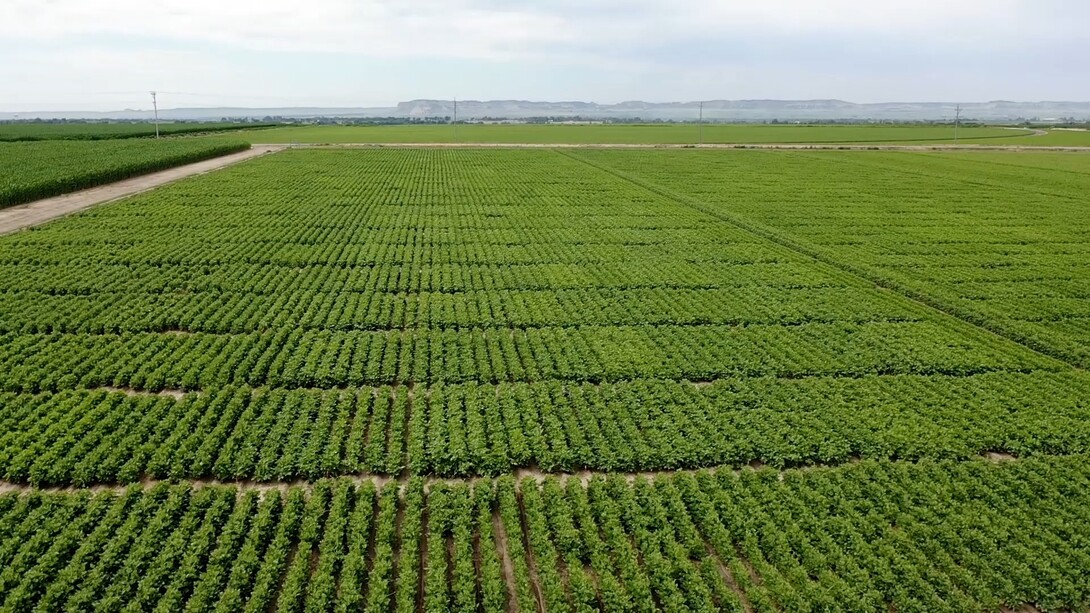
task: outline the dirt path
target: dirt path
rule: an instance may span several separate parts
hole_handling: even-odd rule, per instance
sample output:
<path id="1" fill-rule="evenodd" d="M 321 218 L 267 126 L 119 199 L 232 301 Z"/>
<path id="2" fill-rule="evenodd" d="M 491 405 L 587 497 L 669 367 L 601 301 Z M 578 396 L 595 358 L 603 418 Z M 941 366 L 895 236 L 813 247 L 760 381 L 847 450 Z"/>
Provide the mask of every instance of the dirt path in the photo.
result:
<path id="1" fill-rule="evenodd" d="M 279 151 L 285 147 L 274 145 L 256 145 L 248 150 L 131 178 L 108 184 L 0 210 L 0 235 L 36 225 L 97 205 L 149 190 L 183 178 L 208 172 L 271 152 Z"/>
<path id="2" fill-rule="evenodd" d="M 630 484 L 641 478 L 651 480 L 685 474 L 695 474 L 708 471 L 732 471 L 737 474 L 755 470 L 773 470 L 781 481 L 788 472 L 803 472 L 833 470 L 861 462 L 856 456 L 843 461 L 827 464 L 804 465 L 792 468 L 774 469 L 755 461 L 745 466 L 724 465 L 670 470 L 654 470 L 635 472 L 588 470 L 576 472 L 544 472 L 535 468 L 517 468 L 506 474 L 515 477 L 518 489 L 526 478 L 540 485 L 549 477 L 556 478 L 563 488 L 569 480 L 576 480 L 586 488 L 594 477 L 619 476 Z M 278 481 L 222 480 L 207 478 L 158 479 L 146 476 L 136 483 L 148 489 L 162 483 L 186 484 L 195 489 L 210 487 L 233 487 L 240 491 L 266 492 L 275 490 L 285 492 L 292 488 L 312 489 L 315 483 L 302 478 Z M 0 494 L 37 492 L 58 493 L 123 491 L 133 484 L 100 483 L 83 486 L 35 486 L 25 483 L 0 479 Z M 371 483 L 377 490 L 396 482 L 403 492 L 412 477 L 408 475 L 394 476 L 366 473 L 336 475 L 337 480 L 346 480 L 358 485 Z M 440 477 L 430 476 L 424 478 L 426 493 L 436 484 L 452 486 L 492 483 L 497 477 Z M 993 463 L 1018 462 L 1019 458 L 1007 452 L 986 451 L 966 460 Z"/>
<path id="3" fill-rule="evenodd" d="M 1030 128 L 1018 127 L 1007 127 L 1006 130 L 1025 132 L 1029 132 L 1030 133 L 1024 136 L 1033 137 L 1047 136 L 1048 132 L 1046 130 Z"/>

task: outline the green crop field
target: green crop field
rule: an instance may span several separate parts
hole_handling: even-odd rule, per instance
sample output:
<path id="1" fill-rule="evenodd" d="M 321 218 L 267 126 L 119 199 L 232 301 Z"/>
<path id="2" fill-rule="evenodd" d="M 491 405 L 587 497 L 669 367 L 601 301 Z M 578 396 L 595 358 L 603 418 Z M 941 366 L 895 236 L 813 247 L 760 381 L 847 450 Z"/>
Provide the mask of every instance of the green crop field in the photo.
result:
<path id="1" fill-rule="evenodd" d="M 612 153 L 604 151 L 581 151 L 572 155 L 714 214 L 724 215 L 765 236 L 818 256 L 1041 351 L 1083 368 L 1090 367 L 1090 225 L 1085 196 L 1090 190 L 1090 153 L 1038 153 L 1030 155 L 984 152 L 935 155 L 929 154 L 861 152 L 763 152 L 742 157 L 733 152 L 711 155 L 685 151 Z M 820 185 L 818 193 L 798 189 L 800 185 Z"/>
<path id="2" fill-rule="evenodd" d="M 696 124 L 541 125 L 521 124 L 497 125 L 458 125 L 456 130 L 450 125 L 330 126 L 279 127 L 240 134 L 254 143 L 439 143 L 550 144 L 696 144 L 702 131 L 704 143 L 859 144 L 873 143 L 940 144 L 955 142 L 953 126 L 802 126 L 705 124 L 702 129 Z M 959 142 L 966 144 L 1002 144 L 1037 145 L 1053 135 L 1034 137 L 1032 132 L 992 127 L 972 127 L 959 130 Z M 1066 136 L 1074 145 L 1075 136 Z M 1090 145 L 1090 138 L 1084 138 L 1085 144 Z"/>
<path id="3" fill-rule="evenodd" d="M 1075 153 L 425 148 L 343 148 L 282 151 L 0 238 L 0 609 L 48 611 L 886 611 L 1083 610 L 1090 606 L 1090 331 L 1090 219 L 1082 208 L 1090 178 L 1090 156 Z"/>
<path id="4" fill-rule="evenodd" d="M 1020 134 L 1015 132 L 1012 138 L 995 141 L 996 144 L 1019 144 L 1031 146 L 1085 147 L 1090 147 L 1090 130 L 1082 129 L 1067 130 L 1063 129 L 1047 129 L 1045 135 L 1035 137 L 1029 142 L 1022 140 Z"/>
<path id="5" fill-rule="evenodd" d="M 0 141 L 78 140 L 109 140 L 147 137 L 156 135 L 156 128 L 154 124 L 145 122 L 133 123 L 82 123 L 78 122 L 62 123 L 40 122 L 0 122 Z M 276 124 L 236 123 L 217 122 L 205 123 L 185 122 L 187 123 L 161 123 L 158 128 L 160 135 L 172 135 L 247 130 L 268 127 Z"/>
<path id="6" fill-rule="evenodd" d="M 68 141 L 0 143 L 0 208 L 16 205 L 160 170 L 249 149 L 249 144 L 237 140 L 209 139 L 163 139 L 158 140 L 78 142 Z"/>
<path id="7" fill-rule="evenodd" d="M 0 587 L 8 610 L 367 611 L 775 611 L 998 610 L 1004 602 L 1034 601 L 1046 610 L 1086 602 L 1087 540 L 1090 536 L 1090 472 L 1085 455 L 993 465 L 983 462 L 900 464 L 866 462 L 852 467 L 786 473 L 781 481 L 773 471 L 685 473 L 628 483 L 621 477 L 593 478 L 586 487 L 574 479 L 480 481 L 471 485 L 410 480 L 404 489 L 338 480 L 266 492 L 165 485 L 106 493 L 0 495 L 0 526 L 5 530 Z"/>

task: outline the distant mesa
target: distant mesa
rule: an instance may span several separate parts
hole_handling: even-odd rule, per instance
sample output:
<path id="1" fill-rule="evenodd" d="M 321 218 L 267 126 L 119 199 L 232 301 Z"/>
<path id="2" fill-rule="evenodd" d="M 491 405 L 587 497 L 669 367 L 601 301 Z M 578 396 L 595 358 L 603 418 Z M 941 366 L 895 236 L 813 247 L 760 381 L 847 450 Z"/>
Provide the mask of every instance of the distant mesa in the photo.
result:
<path id="1" fill-rule="evenodd" d="M 418 99 L 398 103 L 391 107 L 271 107 L 267 108 L 227 107 L 159 109 L 159 117 L 164 120 L 205 120 L 277 117 L 299 119 L 329 117 L 359 118 L 398 117 L 407 119 L 418 118 L 454 117 L 456 104 L 458 119 L 519 119 L 543 117 L 601 119 L 694 120 L 701 101 L 673 102 L 626 101 L 614 104 L 577 101 L 469 100 Z M 1039 102 L 992 101 L 986 102 L 908 102 L 856 103 L 833 99 L 797 100 L 716 100 L 703 101 L 703 116 L 708 121 L 768 121 L 774 119 L 785 121 L 840 121 L 847 120 L 916 121 L 953 119 L 955 105 L 960 104 L 963 118 L 990 121 L 1013 121 L 1046 117 L 1090 119 L 1090 102 L 1043 101 Z M 151 117 L 151 109 L 126 109 L 108 112 L 70 111 L 36 111 L 0 112 L 0 120 L 25 119 L 90 119 L 107 120 L 146 119 Z"/>

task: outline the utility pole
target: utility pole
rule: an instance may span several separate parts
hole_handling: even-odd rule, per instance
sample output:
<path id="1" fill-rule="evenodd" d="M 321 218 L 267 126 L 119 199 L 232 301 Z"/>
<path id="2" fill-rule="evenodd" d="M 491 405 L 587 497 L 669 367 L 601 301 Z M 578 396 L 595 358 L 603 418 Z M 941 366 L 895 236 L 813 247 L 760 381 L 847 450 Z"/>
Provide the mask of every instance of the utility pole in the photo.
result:
<path id="1" fill-rule="evenodd" d="M 699 104 L 699 116 L 698 125 L 699 141 L 699 145 L 703 145 L 703 104 L 702 100 Z"/>
<path id="2" fill-rule="evenodd" d="M 149 91 L 153 101 L 154 114 L 155 130 L 155 134 L 157 140 L 160 137 L 159 130 L 159 122 L 157 110 L 157 91 Z"/>
<path id="3" fill-rule="evenodd" d="M 452 121 L 453 129 L 453 140 L 456 144 L 457 140 L 457 99 L 455 96 L 453 103 L 454 103 L 453 114 L 453 123 Z"/>
<path id="4" fill-rule="evenodd" d="M 960 120 L 960 113 L 961 109 L 960 105 L 957 105 L 956 108 L 955 126 L 954 135 L 954 143 L 957 144 L 958 140 L 958 131 Z"/>

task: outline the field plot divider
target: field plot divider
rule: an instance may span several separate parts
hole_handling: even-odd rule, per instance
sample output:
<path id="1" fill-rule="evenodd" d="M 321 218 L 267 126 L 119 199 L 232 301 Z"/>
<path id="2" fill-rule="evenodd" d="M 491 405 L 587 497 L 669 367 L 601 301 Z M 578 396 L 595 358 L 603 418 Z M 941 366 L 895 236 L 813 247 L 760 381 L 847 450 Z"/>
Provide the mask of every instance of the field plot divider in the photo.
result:
<path id="1" fill-rule="evenodd" d="M 774 231 L 708 205 L 697 199 L 616 169 L 581 157 L 576 153 L 559 149 L 552 149 L 555 153 L 592 167 L 678 203 L 693 208 L 745 231 L 872 283 L 947 316 L 1017 344 L 1040 355 L 1060 362 L 1075 370 L 1084 370 L 1077 364 L 1072 362 L 1070 358 L 1048 347 L 1040 345 L 1027 337 L 977 317 L 930 295 L 889 279 L 867 269 L 832 257 L 813 247 L 784 236 Z"/>
<path id="2" fill-rule="evenodd" d="M 585 484 L 594 477 L 620 476 L 629 484 L 641 478 L 651 480 L 683 474 L 695 475 L 711 471 L 731 471 L 736 475 L 755 470 L 775 471 L 780 479 L 788 472 L 833 470 L 864 461 L 854 458 L 843 463 L 803 465 L 782 468 L 741 466 L 721 464 L 690 468 L 637 471 L 593 470 L 588 469 L 575 472 L 542 472 L 535 469 L 518 468 L 511 471 L 488 476 L 454 477 L 372 474 L 347 474 L 323 478 L 316 481 L 293 479 L 265 481 L 244 479 L 236 480 L 222 480 L 211 478 L 144 478 L 138 481 L 121 483 L 107 482 L 82 485 L 60 485 L 46 486 L 0 479 L 0 496 L 11 493 L 22 495 L 33 494 L 71 494 L 81 492 L 110 492 L 121 494 L 135 487 L 146 489 L 173 484 L 185 485 L 195 490 L 212 488 L 233 489 L 241 493 L 256 492 L 260 496 L 284 493 L 295 488 L 311 493 L 322 481 L 350 483 L 357 486 L 371 486 L 378 490 L 387 487 L 394 487 L 402 497 L 411 483 L 420 482 L 425 493 L 430 493 L 434 486 L 477 485 L 494 483 L 503 478 L 516 479 L 520 484 L 532 482 L 540 484 L 550 477 L 556 478 L 565 487 L 570 480 Z M 1020 456 L 994 452 L 985 452 L 965 460 L 990 464 L 1022 461 Z M 1055 457 L 1082 455 L 1081 451 L 1054 451 L 1034 454 Z"/>

